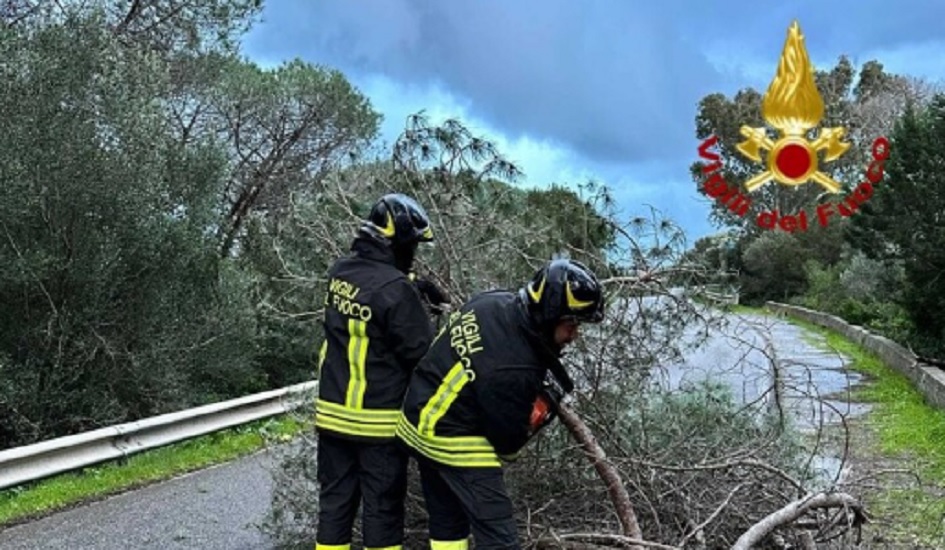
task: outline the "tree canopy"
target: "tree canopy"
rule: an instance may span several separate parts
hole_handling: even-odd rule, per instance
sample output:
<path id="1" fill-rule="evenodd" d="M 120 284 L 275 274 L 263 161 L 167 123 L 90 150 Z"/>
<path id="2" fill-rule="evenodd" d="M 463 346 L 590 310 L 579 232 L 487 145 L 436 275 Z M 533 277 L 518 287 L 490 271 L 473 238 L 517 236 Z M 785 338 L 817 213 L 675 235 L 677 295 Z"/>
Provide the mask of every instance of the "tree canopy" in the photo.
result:
<path id="1" fill-rule="evenodd" d="M 519 188 L 515 182 L 522 169 L 505 161 L 493 143 L 468 131 L 459 120 L 434 126 L 421 113 L 411 118 L 395 148 L 382 151 L 375 145 L 381 116 L 340 71 L 295 59 L 266 69 L 238 55 L 238 39 L 259 12 L 259 2 L 235 0 L 148 0 L 49 3 L 18 0 L 0 6 L 0 259 L 0 449 L 131 420 L 312 379 L 323 277 L 332 260 L 347 253 L 354 229 L 377 196 L 390 191 L 410 192 L 428 208 L 443 239 L 421 254 L 421 269 L 446 287 L 457 301 L 489 286 L 518 286 L 539 263 L 558 253 L 571 253 L 603 267 L 614 233 L 596 189 L 587 197 L 562 185 L 543 190 Z"/>
<path id="2" fill-rule="evenodd" d="M 942 171 L 945 161 L 942 145 L 945 136 L 945 95 L 937 95 L 927 106 L 908 109 L 891 135 L 892 153 L 886 167 L 886 177 L 875 189 L 871 201 L 863 207 L 862 213 L 852 219 L 848 234 L 849 242 L 867 257 L 903 266 L 905 275 L 902 302 L 923 337 L 922 348 L 937 349 L 945 334 L 945 285 L 942 278 L 945 268 L 945 177 Z"/>

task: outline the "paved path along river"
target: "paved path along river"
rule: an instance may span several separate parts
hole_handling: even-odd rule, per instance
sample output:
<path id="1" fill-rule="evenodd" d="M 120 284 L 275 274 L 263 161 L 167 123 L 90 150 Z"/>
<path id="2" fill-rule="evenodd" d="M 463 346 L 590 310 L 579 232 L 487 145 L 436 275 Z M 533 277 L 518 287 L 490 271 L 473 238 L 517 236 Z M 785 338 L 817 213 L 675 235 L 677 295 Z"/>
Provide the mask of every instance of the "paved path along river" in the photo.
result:
<path id="1" fill-rule="evenodd" d="M 27 524 L 12 527 L 0 532 L 0 550 L 67 549 L 71 550 L 188 549 L 267 550 L 275 547 L 252 525 L 262 520 L 268 508 L 271 483 L 267 467 L 270 461 L 267 454 L 261 453 L 235 462 L 185 476 L 53 515 Z M 763 352 L 767 330 L 780 366 L 784 400 L 802 425 L 816 425 L 822 407 L 816 406 L 817 396 L 843 392 L 858 381 L 856 375 L 844 371 L 842 358 L 811 345 L 798 328 L 783 321 L 757 315 L 729 316 L 726 327 L 712 332 L 706 346 L 687 354 L 685 361 L 666 367 L 661 376 L 665 383 L 675 385 L 707 376 L 726 380 L 741 398 L 752 401 L 770 386 L 771 368 Z M 864 412 L 834 399 L 832 403 L 844 414 Z"/>

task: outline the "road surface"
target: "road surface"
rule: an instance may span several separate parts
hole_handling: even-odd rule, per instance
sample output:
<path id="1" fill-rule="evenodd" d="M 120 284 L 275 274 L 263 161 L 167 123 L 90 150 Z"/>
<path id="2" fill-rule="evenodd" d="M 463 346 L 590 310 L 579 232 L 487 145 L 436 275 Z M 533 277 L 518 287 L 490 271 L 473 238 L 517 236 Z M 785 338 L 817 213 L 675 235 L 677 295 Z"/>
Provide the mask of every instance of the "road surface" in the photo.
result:
<path id="1" fill-rule="evenodd" d="M 181 550 L 185 549 L 220 550 L 251 550 L 275 548 L 253 524 L 263 519 L 269 507 L 271 482 L 267 467 L 270 462 L 268 454 L 259 453 L 234 462 L 190 474 L 53 515 L 27 524 L 15 526 L 0 532 L 0 550 L 123 550 L 144 549 Z"/>

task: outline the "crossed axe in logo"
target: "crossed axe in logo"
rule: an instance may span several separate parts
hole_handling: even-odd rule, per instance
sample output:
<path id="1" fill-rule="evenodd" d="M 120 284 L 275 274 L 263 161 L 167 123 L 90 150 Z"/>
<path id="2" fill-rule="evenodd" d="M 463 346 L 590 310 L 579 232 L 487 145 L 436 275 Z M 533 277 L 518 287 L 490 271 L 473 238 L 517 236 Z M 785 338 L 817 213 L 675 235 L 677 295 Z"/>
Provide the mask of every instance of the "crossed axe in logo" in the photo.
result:
<path id="1" fill-rule="evenodd" d="M 842 186 L 832 178 L 818 169 L 818 151 L 826 151 L 824 160 L 828 162 L 835 160 L 844 154 L 852 144 L 841 141 L 845 133 L 845 128 L 824 128 L 813 142 L 803 138 L 803 131 L 781 132 L 782 136 L 775 141 L 769 138 L 765 127 L 757 128 L 742 126 L 739 133 L 747 139 L 736 146 L 739 151 L 748 158 L 757 162 L 761 162 L 760 150 L 768 152 L 767 170 L 752 177 L 744 185 L 748 191 L 752 191 L 773 179 L 786 185 L 800 185 L 812 179 L 832 193 L 838 193 Z"/>

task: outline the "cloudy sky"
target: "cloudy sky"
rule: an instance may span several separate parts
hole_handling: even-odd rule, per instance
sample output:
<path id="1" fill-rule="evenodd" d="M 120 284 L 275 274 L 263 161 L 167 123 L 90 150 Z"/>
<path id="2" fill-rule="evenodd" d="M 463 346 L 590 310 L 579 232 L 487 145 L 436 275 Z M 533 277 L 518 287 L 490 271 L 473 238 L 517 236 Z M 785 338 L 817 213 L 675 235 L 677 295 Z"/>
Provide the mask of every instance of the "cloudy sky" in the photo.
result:
<path id="1" fill-rule="evenodd" d="M 667 0 L 656 1 L 498 0 L 267 0 L 262 19 L 244 40 L 244 55 L 267 67 L 295 58 L 342 70 L 384 116 L 383 139 L 391 143 L 403 128 L 407 115 L 425 108 L 435 122 L 454 116 L 497 142 L 507 157 L 525 169 L 524 185 L 546 186 L 554 182 L 575 184 L 592 177 L 612 188 L 623 216 L 645 213 L 651 204 L 683 226 L 692 240 L 715 231 L 708 221 L 708 202 L 699 196 L 686 170 L 696 156 L 694 121 L 698 99 L 711 92 L 731 93 L 744 86 L 765 90 L 774 74 L 789 24 L 798 19 L 812 60 L 817 68 L 833 66 L 840 54 L 848 54 L 857 65 L 876 58 L 891 71 L 939 80 L 945 77 L 945 3 L 940 0 L 881 2 L 874 0 L 792 0 L 788 2 Z"/>

